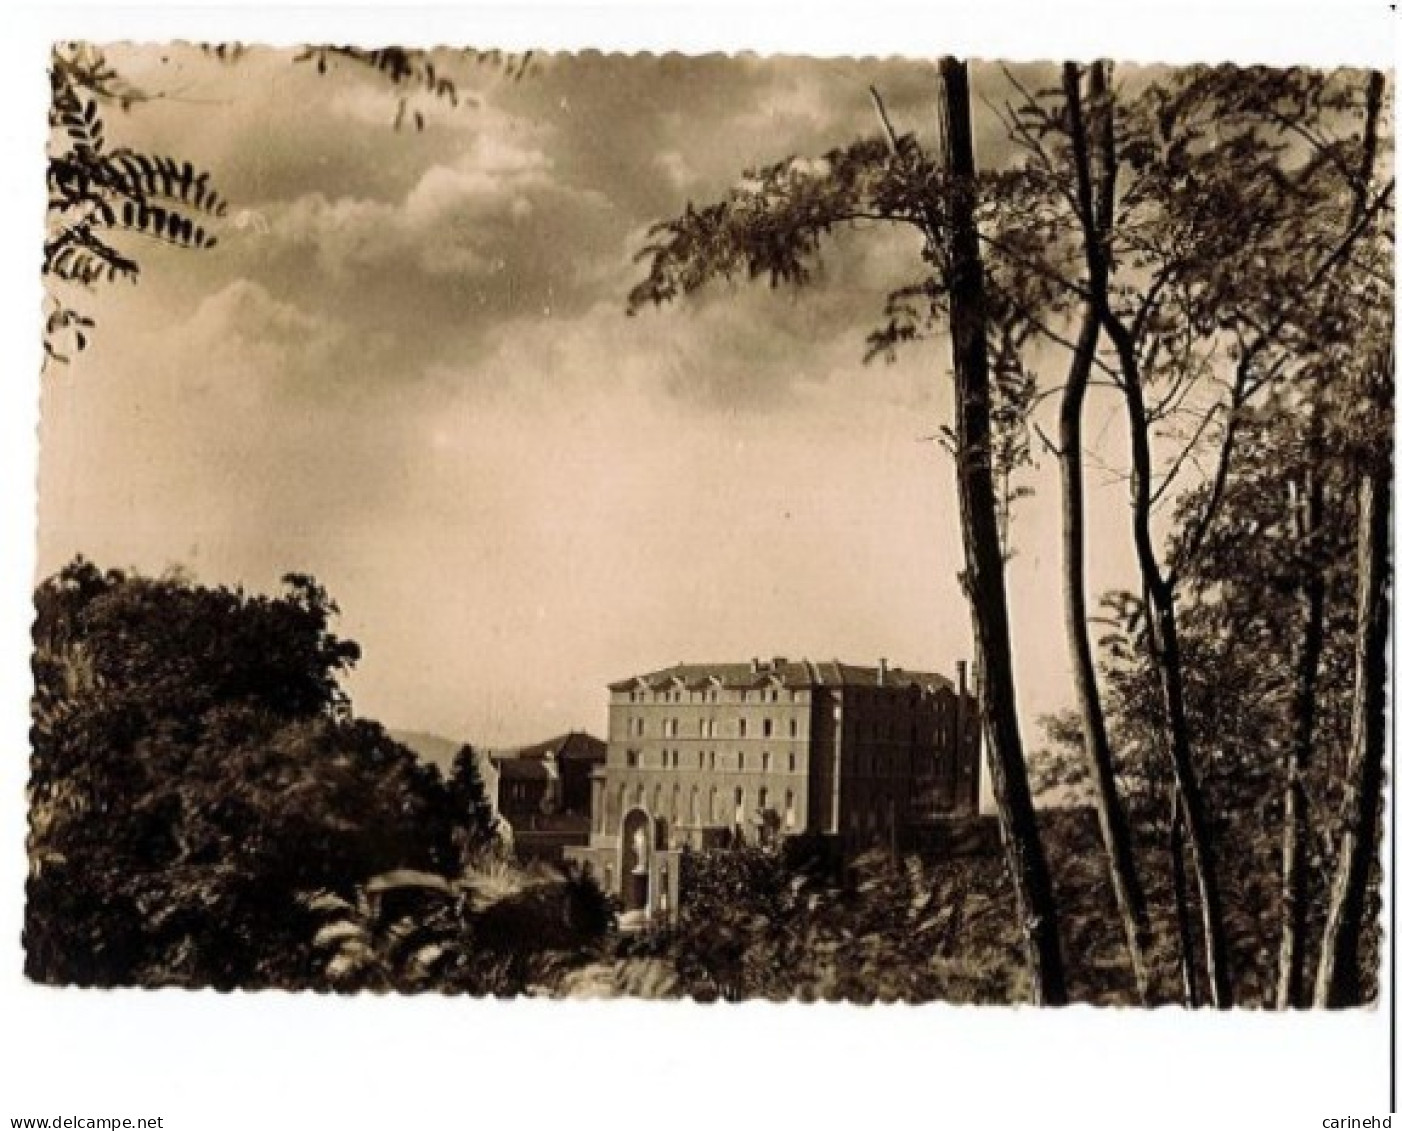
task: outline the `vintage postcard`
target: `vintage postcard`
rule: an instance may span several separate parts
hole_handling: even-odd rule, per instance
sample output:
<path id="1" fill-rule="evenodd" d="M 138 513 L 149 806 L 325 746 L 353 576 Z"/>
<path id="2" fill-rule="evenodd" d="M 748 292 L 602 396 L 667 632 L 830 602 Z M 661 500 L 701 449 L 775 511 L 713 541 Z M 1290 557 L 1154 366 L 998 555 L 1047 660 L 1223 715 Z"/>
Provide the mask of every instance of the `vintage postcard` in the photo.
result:
<path id="1" fill-rule="evenodd" d="M 5 921 L 25 1044 L 12 1126 L 412 1126 L 491 1118 L 615 1126 L 622 1112 L 702 1127 L 729 1107 L 779 1126 L 1070 1112 L 1083 1121 L 1266 1111 L 1382 1127 L 1393 994 L 1389 841 L 1394 364 L 1394 73 L 1364 51 L 1331 63 L 1303 53 L 1067 49 L 1056 35 L 1004 52 L 921 38 L 720 51 L 678 38 L 493 34 L 452 22 L 371 36 L 348 12 L 291 34 L 143 34 L 140 24 L 44 38 L 25 234 L 44 288 L 22 299 L 37 421 L 37 539 L 15 591 L 27 683 L 15 693 L 16 894 Z"/>
<path id="2" fill-rule="evenodd" d="M 1366 1005 L 1377 996 L 1393 382 L 1392 81 L 1367 69 L 887 60 L 62 42 L 52 52 L 29 886 L 24 925 L 27 976 L 52 985 L 432 991 L 466 994 L 1295 1008 Z"/>

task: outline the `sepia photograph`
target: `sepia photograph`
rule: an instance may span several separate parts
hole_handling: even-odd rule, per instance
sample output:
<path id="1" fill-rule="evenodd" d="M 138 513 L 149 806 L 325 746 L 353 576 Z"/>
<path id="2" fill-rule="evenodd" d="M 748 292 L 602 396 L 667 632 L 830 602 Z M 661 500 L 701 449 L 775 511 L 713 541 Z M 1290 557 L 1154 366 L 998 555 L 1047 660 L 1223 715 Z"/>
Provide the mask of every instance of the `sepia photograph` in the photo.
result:
<path id="1" fill-rule="evenodd" d="M 1287 1014 L 1390 1010 L 1390 787 L 1394 377 L 1395 76 L 1389 67 L 1114 55 L 644 51 L 420 40 L 347 42 L 327 19 L 315 39 L 54 38 L 46 56 L 45 214 L 29 218 L 42 279 L 32 571 L 21 977 L 56 1001 L 133 990 L 316 999 L 348 1024 L 397 997 L 438 998 L 469 1025 L 475 1008 L 538 1008 L 539 1026 L 589 1003 L 663 1002 L 659 1027 L 749 1004 L 858 1007 L 875 1025 L 898 1004 L 1015 1016 Z"/>
<path id="2" fill-rule="evenodd" d="M 465 993 L 1294 1007 L 1359 1006 L 1376 995 L 1392 388 L 1392 125 L 1387 75 L 1346 70 L 507 53 L 480 50 L 59 43 L 53 53 L 29 885 L 24 932 L 28 975 L 58 984 L 428 990 Z"/>

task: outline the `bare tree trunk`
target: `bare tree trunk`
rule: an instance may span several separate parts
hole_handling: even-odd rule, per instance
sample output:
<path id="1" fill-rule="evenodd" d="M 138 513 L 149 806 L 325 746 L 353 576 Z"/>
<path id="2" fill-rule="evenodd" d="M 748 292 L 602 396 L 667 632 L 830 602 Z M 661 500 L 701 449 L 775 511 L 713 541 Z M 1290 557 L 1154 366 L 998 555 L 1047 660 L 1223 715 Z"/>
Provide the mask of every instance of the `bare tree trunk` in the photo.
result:
<path id="1" fill-rule="evenodd" d="M 1055 903 L 1032 802 L 1017 714 L 1008 610 L 993 472 L 985 289 L 975 210 L 975 176 L 969 84 L 966 64 L 946 57 L 939 64 L 943 93 L 941 103 L 945 166 L 953 186 L 949 211 L 949 305 L 955 381 L 957 478 L 965 557 L 964 583 L 971 602 L 976 649 L 981 670 L 982 704 L 988 747 L 988 769 L 999 813 L 1007 865 L 1014 886 L 1029 969 L 1032 999 L 1038 1005 L 1065 1004 L 1066 990 Z"/>
<path id="2" fill-rule="evenodd" d="M 1354 697 L 1339 860 L 1333 883 L 1314 990 L 1314 1006 L 1333 1008 L 1363 1004 L 1363 982 L 1359 962 L 1370 878 L 1377 850 L 1386 739 L 1385 712 L 1389 615 L 1391 480 L 1391 452 L 1383 451 L 1365 474 L 1359 488 L 1359 531 L 1357 547 L 1357 597 L 1358 605 Z M 1394 361 L 1387 361 L 1385 385 L 1391 388 Z"/>
<path id="3" fill-rule="evenodd" d="M 1131 503 L 1135 549 L 1157 644 L 1155 659 L 1168 734 L 1168 746 L 1177 792 L 1181 803 L 1184 837 L 1191 852 L 1200 908 L 1208 987 L 1214 1007 L 1226 1009 L 1232 1006 L 1232 991 L 1213 845 L 1193 759 L 1187 714 L 1174 587 L 1162 570 L 1153 541 L 1151 525 L 1153 469 L 1150 426 L 1135 346 L 1127 329 L 1110 310 L 1107 290 L 1099 289 L 1097 295 L 1108 332 L 1117 349 L 1127 410 L 1131 455 Z"/>
<path id="4" fill-rule="evenodd" d="M 1374 853 L 1384 751 L 1383 721 L 1390 563 L 1389 544 L 1392 469 L 1387 437 L 1377 464 L 1366 472 L 1359 489 L 1357 602 L 1358 612 L 1352 730 L 1346 776 L 1344 835 L 1321 950 L 1315 988 L 1316 1006 L 1359 1004 L 1358 951 L 1371 862 Z M 1319 659 L 1323 641 L 1324 580 L 1317 570 L 1311 573 L 1306 640 L 1302 650 L 1296 735 L 1290 767 L 1284 873 L 1286 906 L 1283 910 L 1278 1007 L 1303 1003 L 1301 942 L 1307 897 L 1305 871 L 1298 860 L 1299 846 L 1309 831 L 1301 777 L 1311 756 Z M 1360 168 L 1355 184 L 1349 228 L 1357 228 L 1367 213 L 1369 187 L 1374 176 L 1385 82 L 1381 71 L 1369 75 Z M 1322 479 L 1315 468 L 1306 517 L 1316 538 L 1323 510 Z M 1379 387 L 1369 391 L 1380 405 L 1392 404 L 1392 360 L 1379 371 Z"/>
<path id="5" fill-rule="evenodd" d="M 1175 915 L 1179 939 L 1179 968 L 1184 1004 L 1193 1009 L 1200 1007 L 1195 960 L 1195 943 L 1188 900 L 1181 803 L 1175 790 L 1171 802 L 1170 849 Z"/>
<path id="6" fill-rule="evenodd" d="M 1147 1005 L 1150 993 L 1149 973 L 1144 956 L 1146 919 L 1142 889 L 1133 857 L 1128 823 L 1115 781 L 1105 716 L 1095 669 L 1086 602 L 1082 441 L 1083 408 L 1102 327 L 1094 302 L 1086 302 L 1060 408 L 1058 440 L 1062 495 L 1063 597 L 1065 623 L 1084 738 L 1084 747 L 1102 839 L 1139 999 Z M 1105 286 L 1108 238 L 1113 221 L 1115 168 L 1112 137 L 1113 123 L 1103 102 L 1107 94 L 1103 63 L 1092 64 L 1088 86 L 1097 127 L 1088 132 L 1082 108 L 1080 68 L 1068 62 L 1062 72 L 1076 166 L 1077 194 L 1088 272 Z M 1092 164 L 1099 161 L 1100 184 L 1094 182 Z M 1098 153 L 1091 157 L 1092 131 Z"/>
<path id="7" fill-rule="evenodd" d="M 1319 667 L 1323 649 L 1326 586 L 1317 553 L 1310 553 L 1307 567 L 1310 571 L 1304 585 L 1304 631 L 1297 659 L 1292 706 L 1292 731 L 1285 769 L 1284 822 L 1282 833 L 1282 906 L 1275 1008 L 1286 1009 L 1307 1004 L 1302 998 L 1303 944 L 1309 893 L 1308 870 L 1302 858 L 1302 848 L 1307 839 L 1309 827 L 1308 798 L 1303 780 L 1313 757 Z M 1311 548 L 1319 537 L 1323 508 L 1323 483 L 1317 467 L 1312 467 L 1301 514 L 1298 518 L 1297 535 L 1301 544 Z M 1317 454 L 1317 444 L 1311 443 L 1311 454 Z"/>

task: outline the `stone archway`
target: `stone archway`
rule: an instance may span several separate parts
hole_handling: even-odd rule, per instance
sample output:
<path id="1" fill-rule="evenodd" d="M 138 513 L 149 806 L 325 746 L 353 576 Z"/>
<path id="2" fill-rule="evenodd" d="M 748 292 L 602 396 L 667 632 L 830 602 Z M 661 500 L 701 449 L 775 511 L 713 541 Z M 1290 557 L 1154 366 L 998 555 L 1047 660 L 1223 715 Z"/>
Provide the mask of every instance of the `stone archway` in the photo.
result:
<path id="1" fill-rule="evenodd" d="M 644 808 L 634 807 L 624 814 L 620 827 L 619 852 L 619 875 L 620 893 L 624 912 L 647 912 L 650 908 L 650 882 L 652 857 L 655 841 L 655 833 L 651 817 Z"/>

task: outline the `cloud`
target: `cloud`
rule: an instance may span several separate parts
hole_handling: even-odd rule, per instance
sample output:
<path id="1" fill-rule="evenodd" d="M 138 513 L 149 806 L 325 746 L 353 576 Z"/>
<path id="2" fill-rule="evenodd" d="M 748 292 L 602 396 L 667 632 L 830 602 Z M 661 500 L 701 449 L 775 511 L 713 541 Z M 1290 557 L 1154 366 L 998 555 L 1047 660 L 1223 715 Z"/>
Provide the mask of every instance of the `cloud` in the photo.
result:
<path id="1" fill-rule="evenodd" d="M 428 166 L 400 201 L 389 202 L 309 193 L 274 211 L 269 220 L 273 239 L 312 253 L 325 271 L 335 279 L 361 278 L 368 272 L 413 266 L 431 276 L 460 276 L 476 281 L 516 270 L 525 291 L 531 289 L 524 276 L 546 272 L 550 268 L 542 243 L 570 224 L 584 233 L 609 204 L 598 192 L 574 190 L 560 184 L 553 174 L 553 161 L 542 151 L 503 134 L 478 133 L 453 161 Z"/>
<path id="2" fill-rule="evenodd" d="M 675 659 L 779 652 L 945 666 L 967 648 L 950 466 L 939 445 L 920 442 L 948 420 L 947 342 L 920 343 L 892 365 L 863 366 L 863 337 L 879 321 L 884 293 L 921 273 L 918 244 L 907 230 L 874 226 L 834 233 L 801 292 L 746 282 L 714 285 L 680 305 L 626 317 L 624 297 L 643 269 L 630 260 L 648 223 L 725 192 L 746 168 L 795 155 L 815 156 L 876 128 L 865 86 L 877 81 L 899 128 L 929 120 L 930 68 L 901 62 L 552 56 L 525 82 L 493 85 L 482 107 L 432 114 L 425 132 L 391 129 L 394 96 L 354 72 L 319 75 L 280 52 L 257 52 L 248 63 L 222 69 L 185 53 L 150 68 L 151 86 L 185 91 L 192 100 L 148 103 L 112 120 L 120 143 L 184 156 L 209 169 L 245 223 L 227 225 L 215 251 L 192 255 L 157 247 L 145 253 L 141 286 L 94 297 L 99 335 L 66 381 L 45 384 L 40 568 L 53 568 L 78 549 L 102 561 L 157 569 L 179 560 L 207 579 L 269 586 L 288 568 L 314 572 L 348 610 L 344 630 L 367 647 L 353 690 L 365 714 L 485 742 L 524 740 L 599 720 L 604 680 Z M 1012 569 L 1044 570 L 1051 559 L 1031 545 Z"/>

